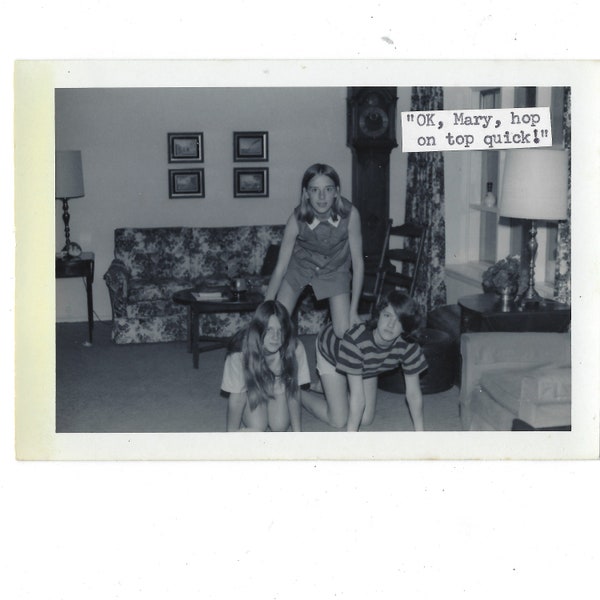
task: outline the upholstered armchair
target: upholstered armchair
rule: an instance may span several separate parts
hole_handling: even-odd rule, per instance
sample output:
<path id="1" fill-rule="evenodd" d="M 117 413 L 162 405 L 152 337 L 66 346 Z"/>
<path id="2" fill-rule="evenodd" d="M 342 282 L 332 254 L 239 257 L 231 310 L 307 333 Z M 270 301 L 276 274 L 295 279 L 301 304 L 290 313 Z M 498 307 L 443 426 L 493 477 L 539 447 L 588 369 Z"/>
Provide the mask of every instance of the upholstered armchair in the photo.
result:
<path id="1" fill-rule="evenodd" d="M 513 430 L 515 420 L 533 429 L 564 429 L 571 424 L 571 346 L 569 333 L 511 332 L 492 332 L 488 333 L 469 333 L 461 335 L 462 373 L 460 395 L 460 411 L 463 430 Z"/>

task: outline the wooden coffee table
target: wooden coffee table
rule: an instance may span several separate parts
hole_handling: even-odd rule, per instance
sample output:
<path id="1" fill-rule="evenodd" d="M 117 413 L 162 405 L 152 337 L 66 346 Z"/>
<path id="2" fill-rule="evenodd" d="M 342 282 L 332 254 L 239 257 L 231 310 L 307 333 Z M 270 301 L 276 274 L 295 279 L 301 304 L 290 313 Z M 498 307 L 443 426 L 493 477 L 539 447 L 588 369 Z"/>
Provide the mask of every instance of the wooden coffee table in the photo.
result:
<path id="1" fill-rule="evenodd" d="M 232 338 L 228 337 L 199 336 L 199 314 L 241 312 L 253 311 L 265 300 L 261 293 L 254 291 L 245 292 L 238 297 L 228 290 L 224 292 L 222 300 L 199 300 L 193 295 L 200 290 L 192 288 L 182 290 L 175 293 L 172 298 L 175 303 L 189 306 L 189 330 L 188 334 L 189 350 L 192 354 L 194 368 L 198 370 L 199 362 L 199 353 L 225 347 Z"/>

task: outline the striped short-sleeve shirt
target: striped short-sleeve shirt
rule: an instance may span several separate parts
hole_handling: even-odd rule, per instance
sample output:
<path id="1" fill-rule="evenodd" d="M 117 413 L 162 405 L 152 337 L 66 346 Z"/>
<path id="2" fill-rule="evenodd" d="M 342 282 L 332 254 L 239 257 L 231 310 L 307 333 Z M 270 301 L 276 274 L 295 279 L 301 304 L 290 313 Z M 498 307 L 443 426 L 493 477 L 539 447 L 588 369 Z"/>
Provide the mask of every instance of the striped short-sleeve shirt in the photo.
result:
<path id="1" fill-rule="evenodd" d="M 344 335 L 342 339 L 336 338 L 331 323 L 320 332 L 318 339 L 318 348 L 325 359 L 337 368 L 335 369 L 343 374 L 360 375 L 366 379 L 401 366 L 405 375 L 417 374 L 427 369 L 427 362 L 420 346 L 416 343 L 406 341 L 399 336 L 391 346 L 382 349 L 375 343 L 372 330 L 366 324 L 362 323 L 350 328 Z"/>

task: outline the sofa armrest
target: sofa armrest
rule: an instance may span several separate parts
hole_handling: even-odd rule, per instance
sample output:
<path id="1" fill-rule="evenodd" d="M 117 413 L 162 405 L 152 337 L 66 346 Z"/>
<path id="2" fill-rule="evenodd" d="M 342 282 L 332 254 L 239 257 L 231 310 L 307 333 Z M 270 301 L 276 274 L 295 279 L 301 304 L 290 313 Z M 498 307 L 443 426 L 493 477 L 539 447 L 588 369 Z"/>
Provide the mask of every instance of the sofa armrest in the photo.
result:
<path id="1" fill-rule="evenodd" d="M 471 392 L 478 387 L 483 374 L 492 371 L 526 369 L 534 366 L 551 365 L 564 366 L 570 364 L 570 333 L 524 332 L 484 332 L 482 333 L 466 333 L 461 336 L 462 373 L 461 380 L 460 399 L 461 405 L 469 405 Z"/>
<path id="2" fill-rule="evenodd" d="M 126 302 L 128 294 L 129 284 L 131 277 L 131 273 L 124 263 L 118 259 L 113 260 L 107 271 L 104 275 L 104 279 L 108 287 L 113 319 L 126 316 Z"/>

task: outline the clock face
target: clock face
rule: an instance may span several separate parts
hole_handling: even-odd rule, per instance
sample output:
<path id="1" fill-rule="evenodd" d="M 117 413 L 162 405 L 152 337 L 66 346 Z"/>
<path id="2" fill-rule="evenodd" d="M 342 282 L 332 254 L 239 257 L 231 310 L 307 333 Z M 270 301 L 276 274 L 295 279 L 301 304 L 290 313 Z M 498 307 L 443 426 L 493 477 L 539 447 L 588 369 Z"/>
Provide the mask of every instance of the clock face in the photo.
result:
<path id="1" fill-rule="evenodd" d="M 386 132 L 389 124 L 389 118 L 385 110 L 378 106 L 368 105 L 360 109 L 359 120 L 359 127 L 362 133 L 367 136 L 373 138 L 377 138 Z"/>

